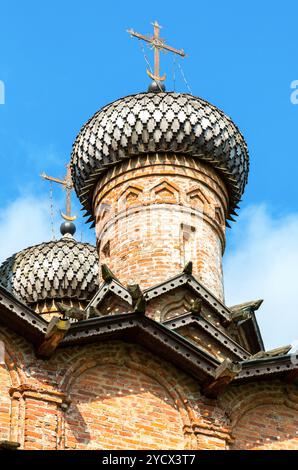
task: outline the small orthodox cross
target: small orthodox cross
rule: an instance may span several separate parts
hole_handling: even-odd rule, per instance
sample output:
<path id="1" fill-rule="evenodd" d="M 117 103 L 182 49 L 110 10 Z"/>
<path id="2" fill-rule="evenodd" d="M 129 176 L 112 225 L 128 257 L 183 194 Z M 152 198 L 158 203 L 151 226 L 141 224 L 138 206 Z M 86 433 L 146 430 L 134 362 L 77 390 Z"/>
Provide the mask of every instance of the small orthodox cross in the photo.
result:
<path id="1" fill-rule="evenodd" d="M 71 175 L 70 163 L 66 165 L 67 171 L 65 178 L 62 180 L 58 178 L 49 176 L 45 173 L 44 172 L 40 175 L 43 179 L 51 181 L 62 185 L 66 192 L 66 214 L 64 214 L 61 210 L 61 215 L 65 220 L 69 221 L 73 221 L 78 217 L 74 216 L 71 216 L 71 193 L 73 189 L 73 185 Z"/>
<path id="2" fill-rule="evenodd" d="M 159 55 L 161 50 L 169 51 L 182 57 L 186 55 L 182 49 L 178 50 L 166 44 L 164 39 L 160 38 L 159 33 L 161 27 L 156 20 L 153 24 L 152 22 L 154 28 L 154 32 L 153 36 L 146 36 L 136 32 L 131 29 L 126 31 L 131 35 L 141 40 L 143 40 L 150 44 L 154 49 L 154 75 L 147 69 L 147 74 L 154 80 L 158 82 L 166 80 L 166 74 L 160 77 L 160 57 Z"/>

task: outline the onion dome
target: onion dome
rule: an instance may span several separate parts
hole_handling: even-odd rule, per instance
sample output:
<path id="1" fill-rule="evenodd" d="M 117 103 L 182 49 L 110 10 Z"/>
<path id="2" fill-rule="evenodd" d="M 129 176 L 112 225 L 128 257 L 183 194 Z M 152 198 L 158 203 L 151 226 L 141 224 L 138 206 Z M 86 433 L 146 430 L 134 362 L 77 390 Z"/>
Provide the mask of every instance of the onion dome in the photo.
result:
<path id="1" fill-rule="evenodd" d="M 248 177 L 249 162 L 247 146 L 241 133 L 232 120 L 216 107 L 202 99 L 191 95 L 171 92 L 149 92 L 127 96 L 103 107 L 83 126 L 74 143 L 71 162 L 72 176 L 75 190 L 81 202 L 88 213 L 92 215 L 92 199 L 94 187 L 100 174 L 109 166 L 128 158 L 158 152 L 168 152 L 179 153 L 192 156 L 210 164 L 221 176 L 226 183 L 230 198 L 230 210 L 234 209 L 241 197 Z"/>
<path id="2" fill-rule="evenodd" d="M 78 243 L 68 232 L 60 240 L 44 243 L 30 247 L 8 258 L 0 267 L 0 283 L 15 296 L 27 304 L 32 305 L 47 300 L 64 300 L 69 299 L 86 301 L 91 299 L 98 289 L 98 255 L 95 247 L 87 243 Z"/>

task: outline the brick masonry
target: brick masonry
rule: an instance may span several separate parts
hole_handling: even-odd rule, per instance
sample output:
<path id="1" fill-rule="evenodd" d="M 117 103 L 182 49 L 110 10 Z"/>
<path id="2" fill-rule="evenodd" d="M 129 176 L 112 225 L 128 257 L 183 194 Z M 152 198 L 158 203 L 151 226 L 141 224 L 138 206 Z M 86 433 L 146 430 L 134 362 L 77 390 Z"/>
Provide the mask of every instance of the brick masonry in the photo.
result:
<path id="1" fill-rule="evenodd" d="M 95 191 L 93 204 L 96 223 L 97 246 L 101 263 L 107 263 L 122 283 L 137 282 L 144 288 L 151 286 L 179 273 L 188 261 L 193 261 L 195 276 L 212 292 L 220 299 L 224 299 L 222 272 L 222 256 L 225 246 L 225 218 L 227 214 L 228 197 L 225 185 L 212 168 L 189 157 L 162 154 L 136 158 L 115 166 L 99 181 Z"/>
<path id="2" fill-rule="evenodd" d="M 248 449 L 298 449 L 298 391 L 294 385 L 270 379 L 241 384 L 232 383 L 215 399 L 207 398 L 201 390 L 199 381 L 167 361 L 136 344 L 120 341 L 108 341 L 56 350 L 49 360 L 37 358 L 33 346 L 5 327 L 0 327 L 0 340 L 5 350 L 4 360 L 0 365 L 0 440 L 18 441 L 22 449 L 47 449 L 52 450 L 75 449 L 199 449 L 221 450 Z M 228 214 L 229 196 L 224 182 L 209 165 L 188 156 L 163 153 L 131 158 L 110 168 L 98 181 L 93 197 L 93 212 L 96 224 L 97 246 L 100 262 L 106 263 L 123 284 L 138 283 L 145 289 L 180 273 L 188 261 L 193 261 L 193 275 L 219 299 L 224 301 L 222 258 L 225 247 L 225 220 Z M 179 287 L 173 291 L 161 295 L 150 302 L 146 313 L 150 318 L 162 322 L 189 311 L 193 297 L 187 289 Z M 191 342 L 221 361 L 231 353 L 204 331 L 199 333 L 191 326 L 186 326 L 177 331 Z M 110 294 L 101 303 L 101 314 L 116 314 L 130 309 L 126 302 Z M 34 306 L 36 313 L 49 320 L 53 314 L 59 313 L 55 301 L 41 301 Z M 216 316 L 202 307 L 202 314 L 221 330 L 225 330 Z M 69 306 L 86 307 L 85 302 L 69 301 Z"/>
<path id="3" fill-rule="evenodd" d="M 0 365 L 0 432 L 1 438 L 20 442 L 22 449 L 239 449 L 267 448 L 282 449 L 298 449 L 297 426 L 298 392 L 296 387 L 276 381 L 269 381 L 230 386 L 216 399 L 208 399 L 201 392 L 197 381 L 172 365 L 137 345 L 116 341 L 57 350 L 51 359 L 45 361 L 36 358 L 33 347 L 23 339 L 1 326 L 0 339 L 5 345 L 5 363 Z"/>

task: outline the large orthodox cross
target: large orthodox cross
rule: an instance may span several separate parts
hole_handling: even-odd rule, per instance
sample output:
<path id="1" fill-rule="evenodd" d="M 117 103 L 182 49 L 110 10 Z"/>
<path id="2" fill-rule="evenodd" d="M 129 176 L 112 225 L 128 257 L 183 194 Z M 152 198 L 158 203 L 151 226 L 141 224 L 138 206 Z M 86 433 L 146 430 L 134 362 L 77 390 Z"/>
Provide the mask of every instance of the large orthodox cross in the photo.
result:
<path id="1" fill-rule="evenodd" d="M 166 44 L 164 39 L 160 38 L 159 33 L 161 27 L 156 20 L 153 24 L 154 32 L 153 36 L 146 36 L 136 32 L 131 29 L 126 31 L 131 35 L 135 37 L 148 43 L 154 48 L 154 75 L 147 69 L 147 74 L 154 80 L 158 82 L 166 80 L 166 74 L 160 77 L 160 57 L 159 55 L 161 50 L 169 51 L 182 57 L 185 57 L 185 54 L 183 50 L 178 50 Z"/>
<path id="2" fill-rule="evenodd" d="M 45 173 L 43 173 L 40 175 L 43 179 L 51 181 L 59 184 L 62 185 L 66 192 L 66 214 L 64 214 L 61 210 L 61 215 L 64 219 L 68 221 L 72 221 L 76 219 L 78 217 L 74 216 L 71 216 L 71 193 L 73 189 L 73 185 L 71 175 L 70 163 L 69 165 L 66 165 L 67 169 L 67 172 L 65 177 L 63 180 L 58 178 L 49 176 Z"/>

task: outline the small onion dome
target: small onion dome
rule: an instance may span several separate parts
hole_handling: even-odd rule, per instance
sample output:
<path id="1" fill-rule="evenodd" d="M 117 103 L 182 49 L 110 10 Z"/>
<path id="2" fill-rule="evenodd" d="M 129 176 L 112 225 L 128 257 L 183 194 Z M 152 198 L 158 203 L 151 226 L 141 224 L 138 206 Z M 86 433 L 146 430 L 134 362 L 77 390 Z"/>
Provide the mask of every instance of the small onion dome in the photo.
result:
<path id="1" fill-rule="evenodd" d="M 249 161 L 247 148 L 244 138 L 232 120 L 216 107 L 202 99 L 191 95 L 171 92 L 152 93 L 148 92 L 124 97 L 102 108 L 83 126 L 74 143 L 71 161 L 72 176 L 76 192 L 85 209 L 91 215 L 91 207 L 94 188 L 100 174 L 110 166 L 127 158 L 155 152 L 179 153 L 203 160 L 216 169 L 226 183 L 230 198 L 230 209 L 233 210 L 241 198 L 248 177 Z"/>
<path id="2" fill-rule="evenodd" d="M 28 305 L 51 299 L 58 299 L 90 300 L 98 289 L 98 255 L 95 247 L 89 244 L 76 242 L 71 235 L 67 234 L 59 240 L 45 243 L 30 247 L 8 258 L 0 267 L 0 283 L 15 296 Z"/>

